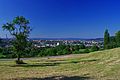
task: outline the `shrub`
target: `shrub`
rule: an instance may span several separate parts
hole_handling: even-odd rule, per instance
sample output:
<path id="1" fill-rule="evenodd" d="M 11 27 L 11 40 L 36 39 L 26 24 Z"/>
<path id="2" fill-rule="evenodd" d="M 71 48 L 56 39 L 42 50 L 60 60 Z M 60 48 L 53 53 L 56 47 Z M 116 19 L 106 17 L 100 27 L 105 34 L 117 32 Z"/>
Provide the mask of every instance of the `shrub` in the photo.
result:
<path id="1" fill-rule="evenodd" d="M 92 53 L 94 51 L 98 51 L 99 49 L 99 47 L 95 45 L 94 44 L 91 48 Z"/>
<path id="2" fill-rule="evenodd" d="M 89 49 L 85 49 L 84 51 L 85 53 L 89 53 L 90 52 Z"/>
<path id="3" fill-rule="evenodd" d="M 86 48 L 84 44 L 82 44 L 78 47 L 81 49 L 85 49 Z"/>

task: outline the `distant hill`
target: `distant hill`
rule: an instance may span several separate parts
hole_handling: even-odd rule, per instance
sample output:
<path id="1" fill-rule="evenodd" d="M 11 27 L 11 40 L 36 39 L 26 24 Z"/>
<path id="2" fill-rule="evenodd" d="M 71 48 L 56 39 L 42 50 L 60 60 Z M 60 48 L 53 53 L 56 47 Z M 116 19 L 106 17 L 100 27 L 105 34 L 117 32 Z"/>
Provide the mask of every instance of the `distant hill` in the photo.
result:
<path id="1" fill-rule="evenodd" d="M 37 40 L 101 40 L 102 42 L 103 38 L 93 38 L 89 39 L 81 38 L 30 38 L 30 39 L 34 40 L 32 39 Z"/>

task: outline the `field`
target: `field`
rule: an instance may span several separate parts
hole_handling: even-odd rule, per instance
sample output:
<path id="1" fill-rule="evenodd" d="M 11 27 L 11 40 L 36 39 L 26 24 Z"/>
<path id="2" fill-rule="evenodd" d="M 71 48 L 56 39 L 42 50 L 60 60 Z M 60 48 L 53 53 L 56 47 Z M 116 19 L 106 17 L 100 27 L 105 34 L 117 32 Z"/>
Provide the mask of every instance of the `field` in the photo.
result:
<path id="1" fill-rule="evenodd" d="M 0 80 L 119 80 L 120 78 L 120 48 L 116 48 L 114 49 L 102 51 L 94 52 L 87 54 L 78 54 L 70 55 L 55 57 L 36 58 L 24 59 L 24 62 L 28 63 L 26 64 L 20 65 L 16 65 L 14 61 L 15 60 L 9 59 L 1 59 L 0 62 Z"/>

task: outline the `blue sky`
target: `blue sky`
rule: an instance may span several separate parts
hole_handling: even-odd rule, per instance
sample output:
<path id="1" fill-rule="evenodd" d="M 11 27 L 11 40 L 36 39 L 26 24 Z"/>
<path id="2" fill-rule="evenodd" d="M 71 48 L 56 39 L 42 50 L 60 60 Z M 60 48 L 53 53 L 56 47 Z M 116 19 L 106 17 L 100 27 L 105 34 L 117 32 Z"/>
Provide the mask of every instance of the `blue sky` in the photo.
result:
<path id="1" fill-rule="evenodd" d="M 116 31 L 120 30 L 120 1 L 118 0 L 0 0 L 0 25 L 1 26 L 5 23 L 11 21 L 14 17 L 19 16 L 24 16 L 28 19 L 30 20 L 30 26 L 31 26 L 33 30 L 31 33 L 30 37 L 39 38 L 94 38 L 103 37 L 104 30 L 107 28 L 108 29 L 109 29 L 110 34 L 113 35 Z M 6 34 L 8 34 L 8 32 L 2 31 L 2 29 L 0 26 L 0 31 L 0 37 L 5 37 Z"/>

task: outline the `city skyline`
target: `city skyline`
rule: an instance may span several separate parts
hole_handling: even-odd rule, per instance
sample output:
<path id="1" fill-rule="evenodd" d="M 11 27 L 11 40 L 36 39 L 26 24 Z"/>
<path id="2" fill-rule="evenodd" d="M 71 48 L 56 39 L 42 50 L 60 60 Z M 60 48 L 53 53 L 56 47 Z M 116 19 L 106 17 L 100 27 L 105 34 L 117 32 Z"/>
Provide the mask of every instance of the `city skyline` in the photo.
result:
<path id="1" fill-rule="evenodd" d="M 14 17 L 19 16 L 23 16 L 30 20 L 30 25 L 32 28 L 33 29 L 30 36 L 32 38 L 103 38 L 103 36 L 105 29 L 108 29 L 110 33 L 112 36 L 114 35 L 116 31 L 120 30 L 120 9 L 120 4 L 119 6 L 120 1 L 116 0 L 73 0 L 0 0 L 0 26 L 7 22 L 10 22 Z M 6 37 L 6 33 L 7 34 L 9 38 L 10 36 L 8 33 L 8 32 L 2 30 L 2 28 L 0 27 L 0 37 Z"/>

